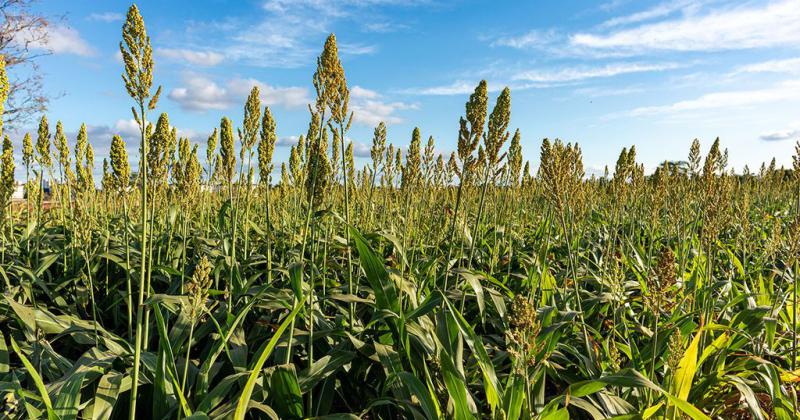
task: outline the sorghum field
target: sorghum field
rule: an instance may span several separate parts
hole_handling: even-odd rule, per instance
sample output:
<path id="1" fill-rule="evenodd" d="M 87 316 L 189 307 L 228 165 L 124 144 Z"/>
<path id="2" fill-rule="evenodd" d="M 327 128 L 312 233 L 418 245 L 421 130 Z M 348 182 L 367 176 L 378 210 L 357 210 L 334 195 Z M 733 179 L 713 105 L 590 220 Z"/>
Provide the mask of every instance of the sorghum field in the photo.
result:
<path id="1" fill-rule="evenodd" d="M 15 174 L 11 142 L 5 137 L 2 164 L 2 249 L 0 257 L 0 382 L 4 418 L 93 419 L 122 418 L 288 418 L 701 419 L 798 419 L 797 288 L 800 247 L 800 143 L 791 170 L 770 166 L 734 175 L 720 141 L 702 145 L 696 140 L 684 161 L 664 164 L 647 177 L 632 144 L 603 178 L 585 177 L 580 146 L 557 140 L 531 140 L 508 125 L 512 101 L 508 88 L 490 102 L 485 81 L 478 83 L 453 131 L 458 133 L 458 151 L 449 156 L 435 155 L 433 138 L 424 143 L 415 129 L 407 149 L 388 143 L 383 123 L 374 130 L 371 164 L 359 170 L 344 140 L 351 120 L 347 82 L 332 34 L 322 48 L 313 78 L 317 101 L 310 106 L 308 131 L 292 149 L 289 162 L 272 162 L 277 123 L 255 88 L 244 105 L 241 128 L 225 117 L 208 140 L 206 156 L 171 129 L 167 115 L 158 113 L 159 91 L 150 42 L 139 10 L 133 5 L 122 28 L 123 83 L 141 132 L 140 156 L 128 156 L 122 138 L 116 137 L 95 189 L 92 148 L 83 129 L 71 150 L 59 122 L 54 130 L 42 116 L 38 132 L 24 138 L 26 199 L 10 203 Z M 541 149 L 536 173 L 522 159 L 522 146 Z M 279 166 L 280 180 L 269 176 Z"/>

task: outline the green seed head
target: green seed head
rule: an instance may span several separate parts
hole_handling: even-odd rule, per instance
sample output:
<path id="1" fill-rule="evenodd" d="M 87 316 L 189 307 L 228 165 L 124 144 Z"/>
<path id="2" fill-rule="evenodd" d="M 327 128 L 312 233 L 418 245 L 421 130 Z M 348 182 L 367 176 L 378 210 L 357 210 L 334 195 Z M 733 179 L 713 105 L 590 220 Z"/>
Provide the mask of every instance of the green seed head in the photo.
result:
<path id="1" fill-rule="evenodd" d="M 231 183 L 234 175 L 236 162 L 233 129 L 231 121 L 227 117 L 223 117 L 220 126 L 220 154 L 219 159 L 222 171 L 221 176 L 226 182 Z"/>
<path id="2" fill-rule="evenodd" d="M 130 182 L 130 167 L 128 159 L 128 155 L 124 141 L 119 135 L 114 135 L 112 141 L 110 151 L 111 166 L 114 183 L 113 182 L 114 187 L 123 194 L 127 192 L 127 188 Z"/>
<path id="3" fill-rule="evenodd" d="M 11 197 L 15 187 L 15 182 L 14 175 L 15 167 L 12 142 L 8 136 L 4 135 L 2 150 L 2 154 L 0 158 L 0 224 L 6 223 L 6 211 L 8 211 Z"/>
<path id="4" fill-rule="evenodd" d="M 345 157 L 347 166 L 346 170 L 347 177 L 347 181 L 350 185 L 354 185 L 355 181 L 354 153 L 354 148 L 352 140 L 347 145 L 345 153 Z"/>
<path id="5" fill-rule="evenodd" d="M 52 159 L 50 149 L 50 136 L 49 125 L 46 117 L 44 114 L 40 120 L 36 147 L 38 155 L 38 161 L 41 166 L 49 168 L 52 164 Z"/>
<path id="6" fill-rule="evenodd" d="M 333 138 L 331 148 L 331 176 L 335 183 L 339 183 L 339 176 L 341 160 L 341 138 L 338 130 L 333 130 Z"/>
<path id="7" fill-rule="evenodd" d="M 508 152 L 508 164 L 509 176 L 511 181 L 511 185 L 515 187 L 519 185 L 522 162 L 521 133 L 519 129 L 517 129 L 514 134 L 511 141 Z"/>
<path id="8" fill-rule="evenodd" d="M 690 173 L 693 176 L 697 175 L 700 165 L 701 158 L 700 149 L 700 143 L 698 139 L 694 139 L 692 143 L 690 148 L 690 152 L 688 157 Z"/>
<path id="9" fill-rule="evenodd" d="M 261 117 L 260 104 L 260 94 L 258 86 L 254 86 L 251 91 L 246 101 L 244 110 L 243 131 L 242 139 L 244 147 L 248 150 L 252 149 L 255 145 L 257 140 Z"/>
<path id="10" fill-rule="evenodd" d="M 6 64 L 4 55 L 0 55 L 0 134 L 3 130 L 3 119 L 1 118 L 4 112 L 5 103 L 8 98 L 9 90 L 9 82 L 6 71 Z"/>
<path id="11" fill-rule="evenodd" d="M 491 170 L 501 160 L 499 153 L 509 136 L 507 130 L 510 119 L 511 103 L 510 90 L 506 86 L 499 96 L 492 112 L 489 116 L 487 134 L 484 138 L 487 164 Z"/>
<path id="12" fill-rule="evenodd" d="M 265 107 L 262 120 L 260 140 L 258 146 L 258 157 L 259 163 L 260 179 L 263 184 L 268 184 L 270 181 L 271 173 L 274 167 L 272 163 L 274 149 L 277 141 L 276 128 L 276 124 L 269 107 Z"/>
<path id="13" fill-rule="evenodd" d="M 373 162 L 373 166 L 376 168 L 382 163 L 386 146 L 386 127 L 382 120 L 374 130 L 373 135 L 373 140 L 372 147 L 370 151 Z"/>
<path id="14" fill-rule="evenodd" d="M 190 281 L 186 285 L 186 291 L 190 300 L 192 318 L 196 319 L 198 315 L 204 311 L 206 307 L 206 302 L 208 298 L 208 293 L 212 283 L 211 273 L 213 269 L 213 265 L 209 261 L 205 255 L 204 255 L 197 264 L 193 275 Z"/>
<path id="15" fill-rule="evenodd" d="M 348 117 L 349 90 L 347 86 L 344 70 L 338 55 L 338 49 L 335 34 L 330 34 L 325 43 L 322 54 L 317 59 L 317 69 L 312 80 L 317 94 L 316 113 L 324 114 L 325 109 L 330 110 L 330 119 L 346 130 L 345 126 L 349 126 L 352 116 Z"/>
<path id="16" fill-rule="evenodd" d="M 146 105 L 148 109 L 154 109 L 161 90 L 160 86 L 151 99 L 150 90 L 152 86 L 154 64 L 152 54 L 152 50 L 143 19 L 135 3 L 128 10 L 127 17 L 122 29 L 123 42 L 119 44 L 125 71 L 122 77 L 129 96 L 142 106 Z"/>
<path id="17" fill-rule="evenodd" d="M 412 133 L 412 139 L 406 157 L 406 163 L 402 170 L 402 188 L 409 188 L 418 184 L 420 176 L 420 129 L 415 127 Z"/>
<path id="18" fill-rule="evenodd" d="M 23 162 L 27 168 L 33 163 L 34 159 L 34 151 L 30 134 L 26 132 L 23 139 Z"/>
<path id="19" fill-rule="evenodd" d="M 462 162 L 468 162 L 472 159 L 472 154 L 476 149 L 482 133 L 486 117 L 488 97 L 487 92 L 487 83 L 483 79 L 474 90 L 465 106 L 466 112 L 466 118 L 461 118 L 459 122 L 458 151 L 458 155 Z"/>
<path id="20" fill-rule="evenodd" d="M 328 188 L 330 184 L 331 172 L 330 165 L 327 154 L 328 132 L 326 128 L 324 128 L 320 137 L 316 140 L 310 140 L 309 149 L 309 163 L 307 166 L 309 172 L 305 178 L 305 183 L 307 199 L 314 209 L 322 204 Z"/>

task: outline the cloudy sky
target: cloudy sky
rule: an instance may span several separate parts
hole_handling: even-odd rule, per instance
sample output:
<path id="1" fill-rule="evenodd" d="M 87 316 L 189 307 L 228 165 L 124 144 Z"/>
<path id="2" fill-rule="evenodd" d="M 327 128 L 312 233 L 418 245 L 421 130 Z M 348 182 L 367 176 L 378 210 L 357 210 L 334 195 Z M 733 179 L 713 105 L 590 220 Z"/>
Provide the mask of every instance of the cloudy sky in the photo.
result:
<path id="1" fill-rule="evenodd" d="M 730 151 L 730 163 L 740 170 L 747 163 L 752 169 L 773 157 L 789 167 L 794 143 L 800 136 L 800 0 L 745 1 L 709 0 L 636 1 L 632 0 L 536 2 L 503 1 L 383 0 L 149 1 L 138 2 L 155 50 L 155 80 L 165 88 L 157 112 L 166 112 L 182 134 L 202 144 L 223 115 L 241 122 L 243 100 L 253 84 L 261 87 L 262 98 L 276 116 L 280 145 L 275 158 L 285 160 L 291 141 L 306 130 L 315 61 L 329 32 L 336 32 L 356 118 L 350 134 L 359 155 L 367 156 L 373 127 L 380 121 L 388 123 L 389 142 L 406 146 L 416 125 L 425 137 L 433 135 L 441 153 L 453 151 L 463 104 L 479 80 L 487 79 L 493 100 L 503 86 L 512 88 L 512 127 L 522 131 L 525 157 L 537 168 L 540 139 L 556 137 L 581 144 L 588 173 L 612 164 L 621 148 L 635 143 L 641 159 L 650 170 L 663 159 L 684 159 L 693 138 L 699 138 L 706 149 L 717 135 Z M 83 121 L 89 126 L 98 166 L 107 153 L 111 134 L 119 133 L 132 139 L 135 129 L 130 116 L 131 101 L 123 88 L 118 47 L 127 1 L 42 2 L 36 9 L 50 16 L 66 16 L 51 28 L 50 45 L 53 54 L 40 60 L 46 90 L 57 96 L 47 113 L 51 122 L 62 120 L 68 132 L 74 133 Z"/>

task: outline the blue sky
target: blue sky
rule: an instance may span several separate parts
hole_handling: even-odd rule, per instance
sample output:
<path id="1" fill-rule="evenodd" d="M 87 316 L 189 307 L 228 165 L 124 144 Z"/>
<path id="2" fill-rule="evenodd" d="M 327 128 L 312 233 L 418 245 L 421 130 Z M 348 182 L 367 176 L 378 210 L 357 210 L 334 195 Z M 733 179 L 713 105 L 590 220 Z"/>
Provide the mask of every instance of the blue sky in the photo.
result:
<path id="1" fill-rule="evenodd" d="M 373 127 L 382 120 L 388 124 L 388 138 L 396 145 L 407 146 L 414 126 L 435 137 L 438 150 L 448 154 L 453 148 L 465 100 L 479 80 L 487 79 L 493 99 L 504 85 L 512 88 L 512 127 L 521 129 L 525 156 L 536 169 L 541 138 L 557 138 L 582 144 L 587 172 L 601 172 L 604 165 L 612 166 L 621 148 L 635 143 L 641 160 L 651 170 L 663 159 L 684 159 L 693 138 L 700 138 L 705 150 L 718 135 L 730 152 L 729 162 L 739 171 L 746 163 L 753 169 L 776 156 L 779 165 L 790 166 L 794 143 L 800 135 L 800 0 L 746 1 L 543 1 L 333 0 L 149 1 L 138 2 L 155 50 L 155 81 L 165 88 L 157 112 L 169 112 L 171 122 L 183 134 L 202 144 L 223 115 L 241 122 L 244 97 L 256 83 L 276 116 L 280 144 L 275 159 L 285 160 L 290 142 L 306 130 L 315 61 L 329 32 L 336 33 L 356 115 L 349 137 L 356 142 L 358 154 L 367 156 Z M 62 120 L 68 132 L 74 133 L 83 121 L 89 126 L 99 168 L 114 132 L 129 138 L 132 165 L 136 159 L 130 104 L 120 77 L 122 67 L 118 53 L 122 20 L 130 3 L 115 1 L 43 2 L 35 7 L 49 16 L 66 15 L 52 27 L 49 47 L 54 53 L 40 60 L 46 90 L 59 96 L 50 104 L 49 120 Z"/>

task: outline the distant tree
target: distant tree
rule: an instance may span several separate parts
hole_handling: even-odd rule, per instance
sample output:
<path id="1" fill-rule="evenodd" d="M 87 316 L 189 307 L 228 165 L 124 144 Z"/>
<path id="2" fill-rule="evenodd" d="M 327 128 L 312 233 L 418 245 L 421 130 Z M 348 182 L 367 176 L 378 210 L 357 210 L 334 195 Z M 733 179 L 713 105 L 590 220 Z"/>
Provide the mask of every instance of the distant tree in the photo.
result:
<path id="1" fill-rule="evenodd" d="M 9 75 L 9 92 L 3 119 L 10 126 L 18 126 L 28 121 L 35 115 L 46 111 L 50 98 L 44 93 L 42 82 L 43 75 L 38 66 L 37 59 L 52 53 L 47 47 L 49 22 L 47 18 L 31 10 L 36 0 L 0 0 L 0 55 L 4 56 Z"/>

